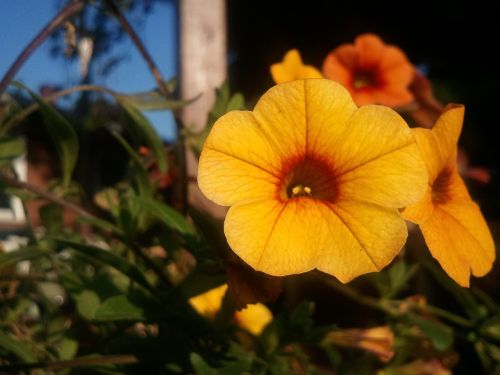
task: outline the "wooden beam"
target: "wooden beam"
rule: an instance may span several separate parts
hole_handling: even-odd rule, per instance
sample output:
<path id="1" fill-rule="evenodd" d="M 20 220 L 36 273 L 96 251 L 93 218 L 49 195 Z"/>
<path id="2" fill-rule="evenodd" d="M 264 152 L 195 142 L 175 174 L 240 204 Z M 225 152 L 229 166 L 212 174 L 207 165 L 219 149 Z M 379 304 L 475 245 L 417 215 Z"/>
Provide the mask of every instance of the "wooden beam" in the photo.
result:
<path id="1" fill-rule="evenodd" d="M 202 96 L 194 103 L 184 108 L 181 115 L 184 125 L 193 131 L 201 131 L 206 124 L 208 112 L 213 106 L 215 99 L 214 89 L 220 86 L 227 77 L 227 44 L 226 5 L 225 0 L 181 0 L 180 4 L 181 84 L 181 94 L 183 98 L 189 99 L 201 94 Z M 189 187 L 188 199 L 190 204 L 208 212 L 217 217 L 225 216 L 226 209 L 209 202 L 199 191 L 197 184 L 191 183 Z M 193 154 L 188 151 L 187 158 L 187 171 L 189 176 L 197 176 L 197 161 Z"/>

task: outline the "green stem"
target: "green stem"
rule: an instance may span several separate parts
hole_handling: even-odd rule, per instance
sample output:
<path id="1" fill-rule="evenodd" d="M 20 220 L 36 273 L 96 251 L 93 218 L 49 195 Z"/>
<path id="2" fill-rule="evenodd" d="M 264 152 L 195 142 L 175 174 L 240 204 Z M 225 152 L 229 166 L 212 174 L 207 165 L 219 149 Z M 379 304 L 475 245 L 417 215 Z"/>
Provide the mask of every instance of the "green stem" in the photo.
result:
<path id="1" fill-rule="evenodd" d="M 81 86 L 76 86 L 66 89 L 60 91 L 44 98 L 45 101 L 50 103 L 55 101 L 60 98 L 71 94 L 76 92 L 93 91 L 97 91 L 105 93 L 115 97 L 119 94 L 105 87 L 94 85 L 79 85 Z M 39 107 L 39 103 L 33 103 L 14 116 L 7 122 L 5 124 L 2 129 L 2 134 L 6 134 L 11 127 L 18 123 L 22 121 L 31 114 L 36 111 Z"/>

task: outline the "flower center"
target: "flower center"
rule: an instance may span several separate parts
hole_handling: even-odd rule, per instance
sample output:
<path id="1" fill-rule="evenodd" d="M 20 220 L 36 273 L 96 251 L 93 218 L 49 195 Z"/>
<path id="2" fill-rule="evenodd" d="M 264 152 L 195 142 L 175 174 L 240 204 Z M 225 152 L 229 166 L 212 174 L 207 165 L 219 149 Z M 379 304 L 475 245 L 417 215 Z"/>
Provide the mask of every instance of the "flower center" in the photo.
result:
<path id="1" fill-rule="evenodd" d="M 437 177 L 432 185 L 432 200 L 435 204 L 439 204 L 446 203 L 449 199 L 449 188 L 450 180 L 452 175 L 452 171 L 448 170 L 443 170 Z"/>
<path id="2" fill-rule="evenodd" d="M 292 164 L 289 168 L 285 168 L 279 192 L 281 199 L 285 200 L 297 198 L 310 198 L 324 200 L 333 201 L 335 197 L 335 184 L 333 170 L 328 164 L 322 161 L 309 157 Z"/>
<path id="3" fill-rule="evenodd" d="M 359 89 L 375 85 L 376 81 L 374 74 L 372 72 L 362 71 L 361 72 L 357 72 L 354 77 L 354 80 L 353 85 L 355 89 Z"/>

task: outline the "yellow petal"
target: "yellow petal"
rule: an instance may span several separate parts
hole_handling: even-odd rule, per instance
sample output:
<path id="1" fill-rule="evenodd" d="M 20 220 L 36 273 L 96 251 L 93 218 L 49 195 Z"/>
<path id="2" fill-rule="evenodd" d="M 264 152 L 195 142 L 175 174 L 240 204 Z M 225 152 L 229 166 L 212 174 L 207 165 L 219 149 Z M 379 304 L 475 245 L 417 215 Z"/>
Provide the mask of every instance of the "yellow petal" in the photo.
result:
<path id="1" fill-rule="evenodd" d="M 318 243 L 324 242 L 325 223 L 320 219 L 318 223 L 318 212 L 312 199 L 293 199 L 284 203 L 274 200 L 263 201 L 245 205 L 239 205 L 231 207 L 226 217 L 224 229 L 228 243 L 235 253 L 254 269 L 275 276 L 281 276 L 306 272 L 314 268 L 313 260 Z"/>
<path id="2" fill-rule="evenodd" d="M 282 162 L 280 157 L 262 132 L 252 113 L 247 111 L 234 111 L 223 116 L 215 123 L 205 143 L 200 159 L 198 175 L 198 185 L 205 196 L 218 204 L 227 206 L 237 203 L 243 203 L 251 201 L 272 198 L 276 193 L 276 186 Z"/>
<path id="3" fill-rule="evenodd" d="M 304 101 L 304 81 L 294 81 L 274 86 L 263 95 L 254 108 L 253 114 L 269 143 L 273 145 L 275 152 L 279 153 L 282 160 L 290 160 L 303 155 L 305 151 L 306 139 L 306 115 Z"/>
<path id="4" fill-rule="evenodd" d="M 434 205 L 432 201 L 432 195 L 430 186 L 420 201 L 413 205 L 407 206 L 402 212 L 403 217 L 408 220 L 414 223 L 421 223 L 426 221 L 432 214 L 434 210 Z"/>
<path id="5" fill-rule="evenodd" d="M 210 290 L 204 293 L 189 299 L 189 302 L 196 311 L 201 315 L 207 318 L 212 319 L 214 318 L 221 308 L 222 302 L 228 288 L 228 284 L 224 284 L 216 288 Z"/>
<path id="6" fill-rule="evenodd" d="M 335 153 L 335 148 L 345 132 L 348 128 L 348 122 L 355 112 L 357 108 L 348 91 L 342 86 L 334 81 L 326 80 L 308 80 L 302 81 L 303 87 L 303 103 L 300 104 L 304 109 L 306 118 L 304 123 L 305 129 L 303 129 L 307 143 L 307 153 L 311 153 L 316 155 L 320 155 L 327 160 L 331 158 Z"/>
<path id="7" fill-rule="evenodd" d="M 247 331 L 256 336 L 260 335 L 265 327 L 273 320 L 273 316 L 270 310 L 264 305 L 260 303 L 248 305 L 246 308 L 236 312 L 235 315 L 236 324 L 243 329 Z"/>
<path id="8" fill-rule="evenodd" d="M 231 207 L 225 220 L 225 231 L 228 242 L 233 251 L 254 269 L 276 276 L 301 273 L 317 268 L 336 277 L 342 282 L 346 282 L 364 273 L 376 271 L 388 264 L 400 250 L 403 245 L 407 235 L 405 223 L 397 211 L 359 202 L 343 202 L 333 205 L 309 198 L 297 198 L 282 203 L 278 201 L 268 201 Z"/>
<path id="9" fill-rule="evenodd" d="M 326 246 L 316 254 L 316 267 L 323 272 L 333 275 L 345 283 L 360 275 L 370 272 L 378 271 L 390 263 L 403 247 L 407 237 L 407 228 L 404 221 L 396 210 L 384 208 L 373 204 L 351 201 L 341 201 L 334 204 L 324 204 L 320 205 L 322 216 L 327 223 Z"/>
<path id="10" fill-rule="evenodd" d="M 322 78 L 321 73 L 317 69 L 310 65 L 304 65 L 301 58 L 299 51 L 294 48 L 286 53 L 282 63 L 278 63 L 271 65 L 271 74 L 274 81 L 278 84 L 300 79 L 318 78 Z"/>
<path id="11" fill-rule="evenodd" d="M 341 196 L 347 199 L 356 199 L 392 207 L 402 207 L 418 201 L 426 191 L 428 182 L 426 169 L 419 152 L 412 134 L 404 120 L 394 111 L 386 107 L 370 105 L 359 108 L 348 122 L 344 131 L 331 146 L 335 168 Z"/>
<path id="12" fill-rule="evenodd" d="M 427 168 L 429 175 L 429 179 L 431 183 L 435 180 L 438 174 L 447 166 L 456 164 L 456 152 L 458 139 L 462 128 L 464 110 L 464 106 L 455 106 L 445 111 L 438 119 L 434 127 L 430 129 L 415 128 L 413 131 L 417 144 Z"/>
<path id="13" fill-rule="evenodd" d="M 452 202 L 442 205 L 436 206 L 432 215 L 426 222 L 420 225 L 423 235 L 431 253 L 438 261 L 449 276 L 462 286 L 469 286 L 470 273 L 476 276 L 483 276 L 491 269 L 495 256 L 494 244 L 486 223 L 477 205 L 471 202 Z"/>

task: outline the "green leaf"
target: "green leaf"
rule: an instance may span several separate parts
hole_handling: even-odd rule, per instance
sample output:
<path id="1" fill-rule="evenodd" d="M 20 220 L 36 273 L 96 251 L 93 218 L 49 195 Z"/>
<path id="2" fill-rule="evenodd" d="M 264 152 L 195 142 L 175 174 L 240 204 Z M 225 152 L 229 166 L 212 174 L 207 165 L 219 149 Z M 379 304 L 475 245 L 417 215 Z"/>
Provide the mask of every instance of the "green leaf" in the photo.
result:
<path id="1" fill-rule="evenodd" d="M 49 203 L 40 207 L 39 212 L 40 217 L 43 225 L 46 229 L 49 235 L 54 235 L 60 232 L 63 226 L 63 222 L 62 211 L 61 206 L 53 203 Z"/>
<path id="2" fill-rule="evenodd" d="M 117 96 L 117 100 L 125 100 L 130 103 L 138 109 L 144 111 L 153 111 L 176 110 L 185 107 L 198 99 L 201 96 L 199 95 L 191 99 L 183 100 L 167 99 L 160 93 L 158 89 L 154 89 L 154 90 L 132 94 L 121 94 Z"/>
<path id="3" fill-rule="evenodd" d="M 77 309 L 80 315 L 89 320 L 93 318 L 96 312 L 99 307 L 101 302 L 99 297 L 95 291 L 89 290 L 84 290 L 79 293 L 74 293 L 73 296 L 76 302 Z"/>
<path id="4" fill-rule="evenodd" d="M 25 144 L 24 140 L 18 137 L 0 137 L 0 164 L 5 161 L 10 161 L 15 158 L 21 156 L 25 151 Z"/>
<path id="5" fill-rule="evenodd" d="M 192 365 L 196 375 L 217 375 L 217 371 L 209 366 L 205 360 L 199 354 L 195 353 L 191 353 L 190 356 L 190 361 Z"/>
<path id="6" fill-rule="evenodd" d="M 477 321 L 483 319 L 486 313 L 484 306 L 478 304 L 470 290 L 461 287 L 450 278 L 433 262 L 424 262 L 425 267 L 429 270 L 436 280 L 446 289 L 447 289 L 462 306 L 467 315 L 472 319 Z"/>
<path id="7" fill-rule="evenodd" d="M 152 197 L 154 193 L 154 188 L 149 178 L 149 174 L 143 164 L 141 159 L 137 153 L 130 146 L 125 139 L 115 132 L 112 132 L 112 134 L 125 149 L 128 152 L 135 167 L 135 171 L 134 178 L 137 182 L 139 194 L 144 197 Z"/>
<path id="8" fill-rule="evenodd" d="M 18 341 L 12 338 L 4 333 L 0 331 L 0 347 L 13 354 L 23 361 L 27 363 L 32 363 L 37 362 L 36 356 L 27 348 L 25 344 Z"/>
<path id="9" fill-rule="evenodd" d="M 167 169 L 167 161 L 165 148 L 162 141 L 154 128 L 146 117 L 129 101 L 123 97 L 118 96 L 117 101 L 127 113 L 132 121 L 137 127 L 137 131 L 143 136 L 145 141 L 150 148 L 156 159 L 159 169 L 162 173 L 166 173 Z"/>
<path id="10" fill-rule="evenodd" d="M 27 90 L 35 101 L 38 103 L 46 126 L 50 136 L 55 146 L 61 160 L 61 164 L 63 179 L 63 186 L 68 187 L 70 183 L 72 174 L 77 160 L 79 147 L 77 135 L 73 127 L 61 114 L 48 104 L 39 96 L 21 83 L 17 82 L 12 84 L 21 89 Z"/>
<path id="11" fill-rule="evenodd" d="M 146 318 L 143 304 L 135 303 L 130 300 L 127 296 L 123 295 L 114 296 L 104 301 L 95 312 L 94 319 L 103 321 L 126 320 L 145 320 Z"/>
<path id="12" fill-rule="evenodd" d="M 483 323 L 480 328 L 480 332 L 484 335 L 488 335 L 489 337 L 500 341 L 500 315 L 496 315 Z"/>
<path id="13" fill-rule="evenodd" d="M 108 251 L 92 246 L 69 241 L 61 239 L 55 239 L 56 242 L 62 246 L 67 247 L 79 252 L 83 256 L 109 266 L 119 271 L 129 278 L 150 291 L 154 290 L 153 286 L 149 283 L 140 270 L 134 265 L 126 261 L 112 252 L 113 251 Z"/>
<path id="14" fill-rule="evenodd" d="M 73 338 L 65 337 L 59 344 L 59 359 L 62 360 L 66 360 L 73 359 L 76 355 L 78 350 L 79 344 L 77 340 Z"/>
<path id="15" fill-rule="evenodd" d="M 42 251 L 35 247 L 23 247 L 14 251 L 6 253 L 0 254 L 0 270 L 7 267 L 16 265 L 20 262 L 30 260 L 34 260 L 44 256 L 48 256 L 47 252 Z"/>
<path id="16" fill-rule="evenodd" d="M 424 333 L 431 341 L 434 347 L 438 350 L 442 351 L 446 350 L 452 346 L 453 340 L 453 330 L 449 327 L 437 321 L 429 319 L 424 318 L 414 314 L 408 314 L 410 321 L 420 327 Z"/>
<path id="17" fill-rule="evenodd" d="M 146 210 L 155 216 L 164 224 L 168 227 L 179 232 L 181 234 L 187 237 L 196 237 L 196 232 L 194 228 L 187 220 L 184 216 L 174 209 L 156 200 L 150 199 L 146 199 L 138 197 L 132 197 L 132 200 L 136 201 Z"/>

